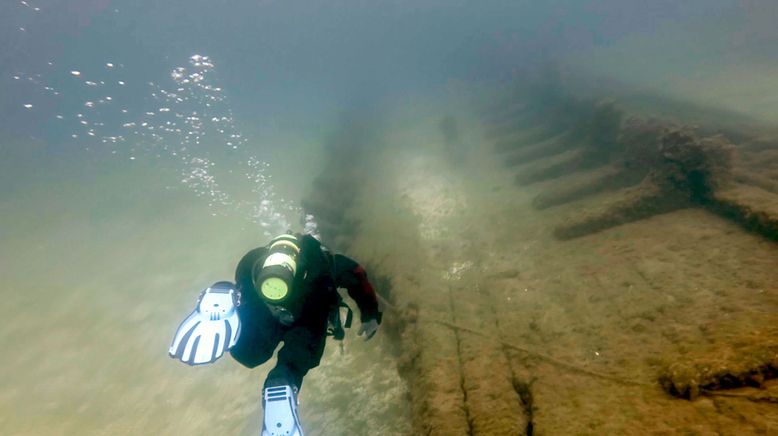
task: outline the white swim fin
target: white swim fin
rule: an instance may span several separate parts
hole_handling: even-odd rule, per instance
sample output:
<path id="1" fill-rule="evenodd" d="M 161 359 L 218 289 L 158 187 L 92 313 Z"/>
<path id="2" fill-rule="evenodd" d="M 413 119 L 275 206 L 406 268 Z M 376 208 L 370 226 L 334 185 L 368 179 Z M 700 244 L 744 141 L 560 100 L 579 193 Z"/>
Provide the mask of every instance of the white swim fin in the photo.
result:
<path id="1" fill-rule="evenodd" d="M 297 407 L 297 389 L 289 385 L 266 387 L 263 394 L 264 400 L 264 421 L 261 436 L 303 436 L 303 432 L 300 424 Z"/>
<path id="2" fill-rule="evenodd" d="M 169 350 L 170 356 L 190 365 L 197 365 L 211 363 L 218 359 L 237 342 L 240 332 L 240 323 L 236 309 L 238 304 L 238 293 L 231 282 L 218 282 L 208 288 L 201 294 L 196 308 L 179 326 Z"/>

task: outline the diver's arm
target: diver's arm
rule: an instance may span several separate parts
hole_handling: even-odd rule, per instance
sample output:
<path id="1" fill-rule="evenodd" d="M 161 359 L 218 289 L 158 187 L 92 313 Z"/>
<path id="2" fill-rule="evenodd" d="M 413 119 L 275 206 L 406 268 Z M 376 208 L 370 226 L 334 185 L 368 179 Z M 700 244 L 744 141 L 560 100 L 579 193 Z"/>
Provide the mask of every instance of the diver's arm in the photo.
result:
<path id="1" fill-rule="evenodd" d="M 333 255 L 334 269 L 335 286 L 346 288 L 350 297 L 356 302 L 360 310 L 360 318 L 363 323 L 373 320 L 381 322 L 381 314 L 378 309 L 378 303 L 376 293 L 368 279 L 365 269 L 354 260 L 339 254 Z"/>

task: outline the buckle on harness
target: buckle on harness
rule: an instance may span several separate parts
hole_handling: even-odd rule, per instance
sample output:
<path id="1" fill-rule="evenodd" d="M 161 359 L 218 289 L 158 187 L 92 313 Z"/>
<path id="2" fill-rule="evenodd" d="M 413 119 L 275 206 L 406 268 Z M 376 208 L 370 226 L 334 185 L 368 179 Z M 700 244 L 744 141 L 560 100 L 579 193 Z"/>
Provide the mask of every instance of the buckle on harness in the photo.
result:
<path id="1" fill-rule="evenodd" d="M 327 336 L 331 336 L 336 340 L 342 340 L 345 336 L 345 332 L 344 328 L 350 328 L 353 320 L 353 311 L 341 298 L 338 303 L 331 311 L 329 315 L 328 321 Z"/>

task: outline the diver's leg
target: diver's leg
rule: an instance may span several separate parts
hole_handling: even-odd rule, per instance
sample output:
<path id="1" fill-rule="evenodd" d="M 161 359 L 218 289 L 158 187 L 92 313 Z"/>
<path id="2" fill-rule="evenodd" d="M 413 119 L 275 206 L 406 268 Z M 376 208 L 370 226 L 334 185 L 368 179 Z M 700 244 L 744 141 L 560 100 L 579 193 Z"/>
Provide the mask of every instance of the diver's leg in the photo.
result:
<path id="1" fill-rule="evenodd" d="M 297 326 L 287 331 L 283 338 L 284 344 L 278 354 L 278 360 L 276 366 L 269 374 L 265 383 L 265 387 L 291 383 L 299 390 L 301 386 L 303 378 L 309 370 L 319 365 L 324 349 L 326 341 L 326 324 L 320 329 L 312 329 L 307 326 Z"/>
<path id="2" fill-rule="evenodd" d="M 303 378 L 308 370 L 318 365 L 323 353 L 326 339 L 326 313 L 321 316 L 307 318 L 308 324 L 295 326 L 286 331 L 283 335 L 284 344 L 278 354 L 278 360 L 274 369 L 269 373 L 264 385 L 263 394 L 263 405 L 265 412 L 262 435 L 283 434 L 302 436 L 303 432 L 301 428 L 297 406 L 297 395 L 301 386 Z M 271 432 L 266 429 L 272 429 L 277 431 Z"/>
<path id="3" fill-rule="evenodd" d="M 282 337 L 280 325 L 264 307 L 248 304 L 238 306 L 238 312 L 241 323 L 241 331 L 238 341 L 230 350 L 232 357 L 241 364 L 249 368 L 253 368 L 264 363 L 271 358 Z"/>

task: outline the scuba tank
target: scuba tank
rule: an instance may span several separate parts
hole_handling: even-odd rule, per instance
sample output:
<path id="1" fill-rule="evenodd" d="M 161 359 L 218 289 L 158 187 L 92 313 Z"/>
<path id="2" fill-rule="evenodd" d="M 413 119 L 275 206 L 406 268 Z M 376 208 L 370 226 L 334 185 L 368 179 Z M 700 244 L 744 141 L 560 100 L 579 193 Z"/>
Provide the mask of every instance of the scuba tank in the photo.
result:
<path id="1" fill-rule="evenodd" d="M 276 237 L 270 241 L 265 259 L 255 264 L 252 273 L 254 284 L 257 294 L 272 314 L 281 324 L 292 325 L 300 314 L 301 305 L 307 296 L 303 289 L 304 283 L 309 274 L 317 278 L 321 273 L 334 277 L 334 265 L 332 257 L 328 249 L 320 244 L 315 238 L 303 236 L 298 238 L 290 232 Z M 337 296 L 326 303 L 329 307 L 327 335 L 341 341 L 345 335 L 344 328 L 350 328 L 353 320 L 353 312 L 333 286 L 328 286 L 328 290 Z M 305 253 L 301 256 L 302 246 L 305 246 Z M 316 257 L 315 253 L 320 253 L 321 257 Z M 314 291 L 321 292 L 323 288 Z"/>
<path id="2" fill-rule="evenodd" d="M 254 285 L 258 295 L 276 319 L 284 325 L 291 325 L 295 320 L 295 300 L 300 300 L 293 295 L 295 288 L 299 287 L 297 276 L 301 249 L 299 239 L 291 234 L 284 234 L 272 239 L 268 246 L 268 253 L 263 262 L 255 264 L 252 273 Z"/>
<path id="3" fill-rule="evenodd" d="M 284 234 L 273 239 L 269 245 L 268 254 L 259 271 L 255 276 L 255 287 L 263 299 L 273 304 L 277 304 L 285 300 L 289 296 L 297 269 L 298 259 L 301 250 L 297 239 L 294 235 Z"/>

